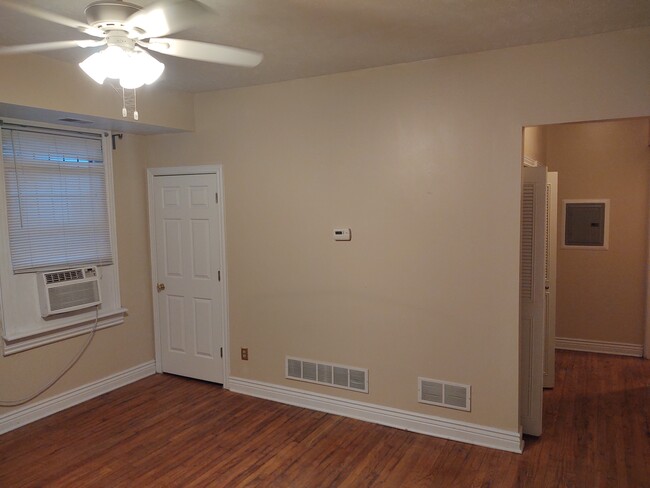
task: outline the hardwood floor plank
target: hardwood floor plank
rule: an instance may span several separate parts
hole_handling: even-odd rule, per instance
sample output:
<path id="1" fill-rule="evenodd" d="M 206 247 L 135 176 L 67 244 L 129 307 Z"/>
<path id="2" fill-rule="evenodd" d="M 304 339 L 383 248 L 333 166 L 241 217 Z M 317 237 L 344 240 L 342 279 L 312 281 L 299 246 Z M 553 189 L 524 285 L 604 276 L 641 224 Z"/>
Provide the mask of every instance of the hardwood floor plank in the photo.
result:
<path id="1" fill-rule="evenodd" d="M 271 487 L 275 488 L 376 487 L 513 488 L 582 487 L 650 488 L 650 360 L 564 351 L 557 353 L 556 388 L 544 392 L 544 435 L 539 438 L 528 438 L 524 453 L 520 455 L 426 436 L 232 393 L 212 384 L 169 375 L 156 375 L 0 436 L 0 487 L 145 487 L 149 486 L 192 487 Z"/>

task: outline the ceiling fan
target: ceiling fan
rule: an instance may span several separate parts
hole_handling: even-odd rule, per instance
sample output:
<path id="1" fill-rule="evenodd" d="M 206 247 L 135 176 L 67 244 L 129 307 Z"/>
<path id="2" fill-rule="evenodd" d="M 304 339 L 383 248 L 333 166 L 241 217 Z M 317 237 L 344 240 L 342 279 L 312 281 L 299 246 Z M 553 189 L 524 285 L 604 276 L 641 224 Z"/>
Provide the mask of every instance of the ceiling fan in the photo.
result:
<path id="1" fill-rule="evenodd" d="M 98 39 L 73 40 L 0 47 L 0 54 L 18 54 L 80 47 L 81 48 L 105 47 L 87 58 L 79 66 L 96 82 L 103 83 L 106 78 L 119 79 L 122 88 L 134 89 L 146 84 L 152 84 L 161 74 L 165 66 L 149 54 L 147 50 L 163 54 L 207 62 L 243 67 L 255 67 L 262 61 L 263 55 L 257 52 L 228 46 L 188 40 L 162 37 L 188 28 L 201 22 L 215 12 L 197 0 L 159 0 L 145 7 L 119 0 L 93 2 L 85 8 L 87 23 L 82 22 L 13 0 L 0 0 L 0 7 L 6 7 L 25 14 L 72 28 Z"/>

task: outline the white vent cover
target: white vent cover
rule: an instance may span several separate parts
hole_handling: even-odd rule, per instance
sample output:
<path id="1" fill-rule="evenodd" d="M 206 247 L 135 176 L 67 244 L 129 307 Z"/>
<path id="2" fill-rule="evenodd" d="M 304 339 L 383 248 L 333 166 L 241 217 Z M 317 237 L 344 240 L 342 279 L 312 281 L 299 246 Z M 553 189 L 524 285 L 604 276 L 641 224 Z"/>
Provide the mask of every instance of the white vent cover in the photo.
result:
<path id="1" fill-rule="evenodd" d="M 368 370 L 363 368 L 359 368 L 329 363 L 320 362 L 292 357 L 286 357 L 286 364 L 285 366 L 286 378 L 296 380 L 314 383 L 361 392 L 368 393 Z"/>
<path id="2" fill-rule="evenodd" d="M 535 231 L 534 226 L 535 204 L 535 186 L 531 183 L 524 183 L 522 192 L 521 237 L 521 267 L 520 271 L 521 293 L 521 297 L 528 301 L 532 301 L 534 294 L 534 285 L 533 274 L 535 262 Z"/>
<path id="3" fill-rule="evenodd" d="M 423 403 L 461 410 L 470 411 L 471 388 L 470 385 L 465 385 L 418 377 L 418 402 Z"/>

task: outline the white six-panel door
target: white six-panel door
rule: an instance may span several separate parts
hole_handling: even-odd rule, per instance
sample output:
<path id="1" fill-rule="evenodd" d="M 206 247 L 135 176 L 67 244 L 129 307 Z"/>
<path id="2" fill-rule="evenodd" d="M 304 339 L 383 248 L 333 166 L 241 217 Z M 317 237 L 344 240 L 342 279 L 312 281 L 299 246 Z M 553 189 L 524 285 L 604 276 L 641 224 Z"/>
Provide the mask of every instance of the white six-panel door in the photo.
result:
<path id="1" fill-rule="evenodd" d="M 196 174 L 191 175 L 153 176 L 153 200 L 157 283 L 158 323 L 162 371 L 219 383 L 224 383 L 224 368 L 223 351 L 224 334 L 221 271 L 222 242 L 220 214 L 217 210 L 217 174 Z"/>

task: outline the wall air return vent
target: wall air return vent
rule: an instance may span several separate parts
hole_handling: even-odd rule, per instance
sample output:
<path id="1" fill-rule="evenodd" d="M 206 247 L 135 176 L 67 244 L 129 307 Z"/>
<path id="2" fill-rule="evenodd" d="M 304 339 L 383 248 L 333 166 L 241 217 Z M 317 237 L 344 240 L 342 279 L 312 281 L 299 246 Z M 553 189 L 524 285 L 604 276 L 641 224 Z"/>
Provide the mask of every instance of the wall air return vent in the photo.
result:
<path id="1" fill-rule="evenodd" d="M 65 117 L 63 118 L 59 118 L 58 120 L 62 122 L 78 124 L 91 124 L 94 122 L 87 120 L 70 117 Z"/>
<path id="2" fill-rule="evenodd" d="M 302 361 L 294 359 L 287 359 L 287 377 L 291 378 L 298 379 L 302 378 Z"/>
<path id="3" fill-rule="evenodd" d="M 320 362 L 292 357 L 286 357 L 286 361 L 285 368 L 286 378 L 356 391 L 361 392 L 368 393 L 368 370 L 363 368 L 359 368 L 329 363 Z"/>
<path id="4" fill-rule="evenodd" d="M 308 381 L 317 382 L 317 367 L 318 367 L 317 363 L 305 361 L 304 360 L 302 369 L 303 373 L 302 379 Z"/>
<path id="5" fill-rule="evenodd" d="M 467 411 L 470 411 L 471 387 L 467 385 L 447 382 L 419 377 L 418 380 L 418 401 L 422 403 Z"/>

